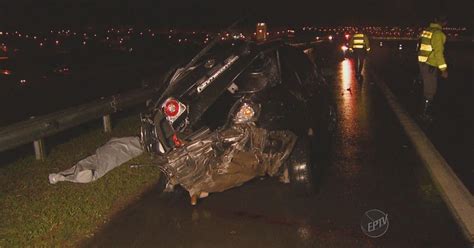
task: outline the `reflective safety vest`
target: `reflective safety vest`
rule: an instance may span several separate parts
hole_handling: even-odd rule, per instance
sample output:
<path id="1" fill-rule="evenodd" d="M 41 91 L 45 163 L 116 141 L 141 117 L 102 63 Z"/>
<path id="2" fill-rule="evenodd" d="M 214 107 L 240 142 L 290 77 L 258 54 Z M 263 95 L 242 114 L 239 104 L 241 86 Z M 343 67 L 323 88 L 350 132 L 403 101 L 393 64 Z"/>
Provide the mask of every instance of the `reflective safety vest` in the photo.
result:
<path id="1" fill-rule="evenodd" d="M 360 33 L 357 33 L 353 35 L 349 43 L 349 47 L 351 50 L 354 49 L 364 49 L 364 48 L 368 51 L 370 50 L 370 46 L 368 38 L 364 34 Z"/>
<path id="2" fill-rule="evenodd" d="M 431 23 L 429 27 L 423 30 L 420 36 L 420 44 L 418 54 L 418 61 L 422 63 L 426 63 L 430 65 L 438 68 L 442 71 L 447 70 L 447 65 L 445 61 L 444 54 L 444 46 L 446 39 L 446 35 L 442 32 L 442 28 L 439 24 Z"/>

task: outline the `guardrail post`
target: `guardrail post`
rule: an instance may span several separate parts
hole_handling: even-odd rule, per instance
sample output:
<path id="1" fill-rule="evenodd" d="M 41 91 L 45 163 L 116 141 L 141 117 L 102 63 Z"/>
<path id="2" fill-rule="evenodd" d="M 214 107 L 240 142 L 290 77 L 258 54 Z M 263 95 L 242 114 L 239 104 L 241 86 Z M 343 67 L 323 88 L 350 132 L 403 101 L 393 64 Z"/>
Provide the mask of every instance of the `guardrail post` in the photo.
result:
<path id="1" fill-rule="evenodd" d="M 103 120 L 104 132 L 107 133 L 111 132 L 112 130 L 111 122 L 111 118 L 110 115 L 105 115 L 104 117 L 103 115 Z"/>
<path id="2" fill-rule="evenodd" d="M 39 160 L 44 161 L 45 157 L 46 157 L 44 143 L 43 139 L 38 139 L 40 140 L 35 140 L 33 144 L 34 146 L 34 148 L 36 160 Z"/>
<path id="3" fill-rule="evenodd" d="M 90 121 L 103 117 L 104 129 L 106 132 L 110 132 L 112 128 L 111 121 L 111 114 L 136 105 L 144 103 L 146 99 L 151 99 L 157 90 L 151 88 L 135 90 L 120 96 L 114 96 L 79 105 L 75 107 L 62 110 L 42 116 L 36 117 L 4 127 L 0 127 L 0 152 L 17 147 L 24 144 L 30 144 L 35 142 L 35 149 L 38 159 L 43 159 L 47 153 L 41 144 L 41 139 Z"/>

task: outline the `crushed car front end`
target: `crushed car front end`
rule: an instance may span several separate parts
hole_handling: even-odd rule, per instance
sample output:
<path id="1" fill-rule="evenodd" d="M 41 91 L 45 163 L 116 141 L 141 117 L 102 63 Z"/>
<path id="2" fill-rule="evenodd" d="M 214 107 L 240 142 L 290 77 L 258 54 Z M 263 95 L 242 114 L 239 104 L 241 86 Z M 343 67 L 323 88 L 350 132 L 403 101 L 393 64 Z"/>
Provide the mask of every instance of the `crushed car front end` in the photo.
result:
<path id="1" fill-rule="evenodd" d="M 175 71 L 165 82 L 166 86 L 162 93 L 146 113 L 142 114 L 141 142 L 148 152 L 157 155 L 159 166 L 166 176 L 168 188 L 179 185 L 187 190 L 195 203 L 196 198 L 203 197 L 212 192 L 220 192 L 240 185 L 254 177 L 268 175 L 281 177 L 283 181 L 289 182 L 287 160 L 296 160 L 291 156 L 296 143 L 305 141 L 309 130 L 326 128 L 329 119 L 327 115 L 328 104 L 325 98 L 325 83 L 309 60 L 304 58 L 304 54 L 280 42 L 271 42 L 260 45 L 244 42 L 236 46 L 221 46 L 200 55 L 198 59 Z M 290 61 L 282 61 L 281 56 L 297 61 L 303 61 L 304 66 L 298 66 Z M 299 168 L 303 168 L 301 158 L 297 161 Z M 309 170 L 311 166 L 308 161 L 302 161 L 309 165 L 303 169 Z M 299 176 L 293 178 L 294 181 L 306 179 Z M 309 155 L 309 149 L 302 152 Z M 308 115 L 308 111 L 312 111 L 314 115 Z"/>

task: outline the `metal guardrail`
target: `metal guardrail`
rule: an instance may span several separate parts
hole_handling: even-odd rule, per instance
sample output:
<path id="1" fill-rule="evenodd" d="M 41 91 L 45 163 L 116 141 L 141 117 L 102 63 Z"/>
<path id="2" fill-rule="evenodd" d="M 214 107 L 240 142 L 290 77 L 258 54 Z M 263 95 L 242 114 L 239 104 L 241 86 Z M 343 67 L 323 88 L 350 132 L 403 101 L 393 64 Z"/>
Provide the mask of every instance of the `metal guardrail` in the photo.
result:
<path id="1" fill-rule="evenodd" d="M 0 152 L 17 147 L 21 145 L 33 142 L 36 156 L 36 159 L 41 160 L 45 159 L 45 151 L 43 138 L 50 136 L 92 120 L 102 118 L 105 132 L 111 132 L 111 125 L 110 114 L 115 113 L 122 110 L 145 102 L 153 96 L 158 91 L 154 88 L 143 88 L 123 94 L 116 95 L 60 111 L 38 117 L 33 117 L 29 120 L 24 121 L 0 128 Z"/>

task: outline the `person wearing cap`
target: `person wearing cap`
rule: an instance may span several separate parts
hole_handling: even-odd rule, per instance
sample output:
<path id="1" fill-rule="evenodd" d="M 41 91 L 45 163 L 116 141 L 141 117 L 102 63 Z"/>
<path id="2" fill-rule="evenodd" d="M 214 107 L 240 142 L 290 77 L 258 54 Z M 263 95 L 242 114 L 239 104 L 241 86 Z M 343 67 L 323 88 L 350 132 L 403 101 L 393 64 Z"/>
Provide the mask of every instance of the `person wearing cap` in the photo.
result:
<path id="1" fill-rule="evenodd" d="M 349 50 L 355 57 L 357 65 L 356 72 L 358 79 L 361 75 L 361 73 L 366 55 L 370 50 L 370 45 L 368 37 L 364 34 L 359 32 L 360 33 L 355 33 L 351 38 L 349 42 Z"/>
<path id="2" fill-rule="evenodd" d="M 448 77 L 448 73 L 447 66 L 444 55 L 444 47 L 446 40 L 446 36 L 441 29 L 447 25 L 447 19 L 444 15 L 436 18 L 429 26 L 423 30 L 420 36 L 420 44 L 418 54 L 419 69 L 423 82 L 423 110 L 419 117 L 424 121 L 431 122 L 432 120 L 432 112 L 431 108 L 432 102 L 437 90 L 438 80 L 438 74 L 441 73 L 441 77 L 446 78 Z"/>

